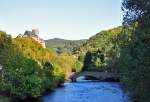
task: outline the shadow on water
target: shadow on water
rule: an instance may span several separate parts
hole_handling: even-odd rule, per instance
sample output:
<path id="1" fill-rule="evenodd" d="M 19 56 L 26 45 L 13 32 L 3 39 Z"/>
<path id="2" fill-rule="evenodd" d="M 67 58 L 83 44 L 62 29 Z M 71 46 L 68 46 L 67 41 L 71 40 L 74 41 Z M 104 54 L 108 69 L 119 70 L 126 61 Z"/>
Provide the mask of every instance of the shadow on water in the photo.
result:
<path id="1" fill-rule="evenodd" d="M 128 102 L 128 98 L 126 93 L 121 89 L 121 85 L 117 82 L 100 82 L 97 80 L 83 80 L 84 78 L 82 77 L 77 80 L 77 82 L 71 83 L 64 83 L 64 87 L 60 87 L 58 88 L 53 92 L 52 92 L 49 94 L 42 97 L 42 100 L 35 102 Z"/>
<path id="2" fill-rule="evenodd" d="M 66 82 L 68 83 L 64 83 L 63 87 L 60 87 L 53 91 L 47 94 L 42 97 L 40 97 L 36 99 L 32 98 L 24 101 L 22 102 L 129 102 L 128 99 L 127 94 L 121 89 L 121 85 L 117 82 L 101 82 L 97 80 L 83 80 L 86 78 L 82 77 L 78 79 L 77 82 L 72 83 Z"/>
<path id="3" fill-rule="evenodd" d="M 42 97 L 37 97 L 39 98 L 29 98 L 25 100 L 21 101 L 18 102 L 43 102 Z"/>
<path id="4" fill-rule="evenodd" d="M 82 76 L 77 78 L 77 82 L 83 82 L 81 81 L 86 82 L 88 81 L 93 82 L 120 82 L 120 80 L 118 79 L 111 78 L 107 78 L 103 80 L 100 80 L 96 78 L 91 76 L 88 76 L 84 77 L 86 76 Z"/>

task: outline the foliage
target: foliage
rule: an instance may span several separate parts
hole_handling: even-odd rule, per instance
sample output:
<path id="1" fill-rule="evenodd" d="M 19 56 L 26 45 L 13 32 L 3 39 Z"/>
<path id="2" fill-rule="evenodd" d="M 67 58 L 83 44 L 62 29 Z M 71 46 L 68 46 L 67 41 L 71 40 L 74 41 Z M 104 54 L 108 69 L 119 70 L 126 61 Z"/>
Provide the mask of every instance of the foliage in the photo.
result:
<path id="1" fill-rule="evenodd" d="M 47 49 L 42 48 L 42 47 L 38 42 L 33 39 L 29 37 L 23 37 L 21 38 L 17 38 L 13 39 L 13 44 L 14 44 L 18 47 L 16 48 L 20 50 L 19 51 L 23 53 L 23 55 L 29 58 L 31 58 L 38 61 L 42 62 L 46 62 L 48 60 L 48 56 L 49 54 Z"/>
<path id="2" fill-rule="evenodd" d="M 123 0 L 122 7 L 122 8 L 124 12 L 124 24 L 131 24 L 135 22 L 137 22 L 141 24 L 146 27 L 149 26 L 150 22 L 149 23 L 150 13 L 150 1 L 148 0 Z"/>
<path id="3" fill-rule="evenodd" d="M 73 58 L 73 56 L 66 54 L 60 54 L 54 53 L 50 53 L 49 56 L 50 61 L 54 63 L 56 65 L 54 65 L 56 69 L 56 72 L 60 73 L 61 76 L 61 73 L 65 73 L 66 77 L 66 79 L 68 75 L 72 72 L 72 68 L 73 68 L 76 61 L 77 60 Z M 58 70 L 59 68 L 63 70 L 60 71 Z"/>
<path id="4" fill-rule="evenodd" d="M 46 44 L 46 47 L 49 48 L 53 49 L 54 50 L 58 53 L 70 53 L 68 54 L 73 53 L 71 52 L 75 50 L 85 42 L 85 40 L 68 40 L 56 38 L 52 39 L 45 40 Z"/>
<path id="5" fill-rule="evenodd" d="M 129 91 L 133 101 L 136 102 L 150 102 L 150 87 L 149 89 L 150 83 L 150 60 L 150 56 L 149 51 L 150 53 L 150 46 L 149 48 L 150 42 L 150 18 L 150 1 L 148 0 L 124 0 L 123 5 L 124 10 L 126 11 L 125 13 L 124 20 L 124 24 L 130 25 L 132 24 L 134 28 L 134 30 L 132 30 L 132 33 L 131 40 L 122 46 L 121 54 L 119 63 L 120 67 L 123 67 L 120 70 L 122 74 L 122 82 Z"/>
<path id="6" fill-rule="evenodd" d="M 101 71 L 105 69 L 104 64 L 106 63 L 104 62 L 105 58 L 103 53 L 100 52 L 102 51 L 97 50 L 99 51 L 93 52 L 88 52 L 86 53 L 83 67 L 82 71 Z"/>
<path id="7" fill-rule="evenodd" d="M 5 92 L 9 92 L 9 93 L 18 97 L 19 98 L 25 98 L 30 96 L 33 97 L 39 96 L 41 92 L 40 92 L 42 80 L 40 77 L 39 73 L 40 71 L 40 66 L 35 61 L 21 56 L 22 55 L 16 54 L 18 55 L 9 56 L 9 57 L 5 63 L 4 65 L 3 63 L 3 69 L 1 71 L 1 75 L 2 79 L 0 87 L 2 85 L 1 90 Z"/>
<path id="8" fill-rule="evenodd" d="M 0 91 L 2 94 L 6 93 L 8 97 L 15 101 L 17 100 L 24 99 L 30 97 L 37 97 L 41 95 L 43 93 L 48 90 L 52 90 L 59 85 L 64 82 L 65 77 L 65 73 L 70 72 L 72 71 L 72 67 L 75 61 L 74 60 L 71 56 L 67 55 L 58 55 L 46 49 L 42 48 L 42 46 L 30 37 L 24 37 L 22 38 L 20 37 L 13 39 L 4 32 L 0 32 L 0 64 L 2 67 L 0 71 Z M 52 55 L 56 57 L 53 59 L 51 55 Z M 64 63 L 68 62 L 67 63 L 67 64 Z"/>
<path id="9" fill-rule="evenodd" d="M 83 63 L 77 60 L 76 61 L 72 69 L 72 72 L 78 72 L 82 71 Z"/>
<path id="10" fill-rule="evenodd" d="M 118 39 L 120 35 L 122 35 L 123 31 L 122 33 L 123 26 L 122 26 L 115 28 L 98 33 L 92 37 L 85 43 L 76 51 L 76 55 L 80 57 L 79 58 L 84 55 L 85 56 L 81 58 L 86 58 L 84 60 L 82 59 L 81 63 L 83 60 L 84 62 L 83 70 L 96 70 L 101 71 L 105 69 L 110 70 L 115 70 L 116 70 L 114 66 L 115 66 L 116 62 L 117 63 L 119 57 L 120 51 L 120 45 L 122 42 Z"/>
<path id="11" fill-rule="evenodd" d="M 149 63 L 150 59 L 149 54 L 150 49 L 148 48 L 149 44 L 142 41 L 138 38 L 139 39 L 132 38 L 135 39 L 131 41 L 128 45 L 128 47 L 124 47 L 122 50 L 121 56 L 120 58 L 121 72 L 123 76 L 122 77 L 122 81 L 123 83 L 130 92 L 131 95 L 134 101 L 139 102 L 143 102 L 143 98 L 144 99 L 148 100 L 144 102 L 149 102 L 149 94 L 150 90 L 149 89 L 150 83 L 149 79 L 150 77 L 149 72 L 150 74 Z M 137 31 L 136 34 L 141 33 L 139 34 L 144 34 L 144 32 Z"/>
<path id="12" fill-rule="evenodd" d="M 29 97 L 35 97 L 39 96 L 44 92 L 48 90 L 52 90 L 59 85 L 64 82 L 64 79 L 73 71 L 83 71 L 87 70 L 92 71 L 99 71 L 108 70 L 114 72 L 118 72 L 121 76 L 121 82 L 129 92 L 134 102 L 150 102 L 150 79 L 150 46 L 149 48 L 150 42 L 150 0 L 124 0 L 122 6 L 124 13 L 124 21 L 122 26 L 101 32 L 92 37 L 84 43 L 84 41 L 72 41 L 60 39 L 55 39 L 47 40 L 46 42 L 48 49 L 44 49 L 39 43 L 29 37 L 20 37 L 13 39 L 8 35 L 4 32 L 0 31 L 0 64 L 3 68 L 0 68 L 0 92 L 8 94 L 13 99 L 23 99 Z M 2 95 L 3 101 L 8 101 Z M 73 51 L 74 56 L 69 54 Z M 80 48 L 79 46 L 83 43 L 83 44 Z M 56 54 L 54 50 L 56 50 Z M 78 58 L 75 57 L 78 56 Z"/>

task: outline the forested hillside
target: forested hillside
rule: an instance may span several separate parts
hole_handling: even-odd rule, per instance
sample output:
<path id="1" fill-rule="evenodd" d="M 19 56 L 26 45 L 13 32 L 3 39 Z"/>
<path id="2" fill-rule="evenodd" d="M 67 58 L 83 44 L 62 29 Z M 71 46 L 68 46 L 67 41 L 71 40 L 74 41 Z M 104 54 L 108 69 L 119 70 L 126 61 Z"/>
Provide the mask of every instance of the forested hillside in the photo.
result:
<path id="1" fill-rule="evenodd" d="M 52 90 L 59 85 L 64 82 L 65 78 L 65 74 L 66 75 L 72 71 L 76 63 L 76 58 L 75 60 L 72 56 L 65 54 L 60 54 L 49 52 L 49 50 L 48 49 L 44 49 L 38 42 L 33 39 L 29 37 L 20 37 L 13 39 L 8 35 L 4 32 L 0 31 L 0 68 L 1 66 L 0 73 L 0 95 L 4 96 L 9 97 L 9 100 L 13 101 L 22 100 L 31 97 L 37 97 L 41 95 L 47 91 L 48 90 Z"/>
<path id="2" fill-rule="evenodd" d="M 53 51 L 55 51 L 59 53 L 67 52 L 68 53 L 73 53 L 71 52 L 77 49 L 77 48 L 83 44 L 86 40 L 69 40 L 57 38 L 53 38 L 55 39 L 51 39 L 45 40 L 46 44 L 46 47 Z"/>
<path id="3" fill-rule="evenodd" d="M 87 42 L 83 44 L 79 49 L 80 52 L 95 51 L 99 48 L 99 49 L 103 49 L 108 50 L 115 44 L 112 42 L 116 41 L 117 37 L 121 32 L 122 31 L 122 27 L 121 26 L 119 27 L 103 31 L 100 32 L 89 38 L 89 40 L 85 41 Z"/>
<path id="4" fill-rule="evenodd" d="M 107 70 L 119 71 L 118 70 L 114 68 L 116 68 L 116 64 L 120 55 L 121 45 L 126 42 L 124 41 L 130 40 L 131 32 L 133 28 L 130 26 L 121 26 L 119 27 L 103 31 L 100 32 L 90 38 L 77 50 L 73 53 L 79 56 L 79 59 L 85 59 L 81 61 L 85 64 L 84 65 L 83 70 L 96 70 L 100 71 L 108 69 Z M 123 31 L 124 27 L 125 28 L 128 28 L 128 31 L 127 29 L 125 34 Z"/>
<path id="5" fill-rule="evenodd" d="M 122 7 L 123 12 L 124 10 L 123 22 L 122 26 L 103 31 L 98 33 L 87 40 L 83 40 L 73 41 L 61 39 L 54 39 L 46 40 L 46 44 L 47 48 L 43 48 L 39 43 L 30 37 L 21 37 L 13 38 L 5 32 L 0 31 L 0 101 L 5 102 L 18 102 L 28 98 L 36 98 L 40 96 L 44 93 L 52 90 L 63 83 L 67 77 L 71 72 L 88 71 L 100 71 L 111 72 L 115 74 L 120 76 L 120 82 L 124 89 L 131 99 L 130 102 L 150 102 L 150 0 L 123 0 Z"/>
<path id="6" fill-rule="evenodd" d="M 99 33 L 92 37 L 77 50 L 77 51 L 73 53 L 78 56 L 79 61 L 83 62 L 84 65 L 82 70 L 99 71 L 107 70 L 109 71 L 116 72 L 121 75 L 120 81 L 124 86 L 126 90 L 131 98 L 131 101 L 136 102 L 150 102 L 150 52 L 150 19 L 150 1 L 148 0 L 124 0 L 122 6 L 123 11 L 124 9 L 124 14 L 123 25 L 120 27 L 105 31 L 103 31 Z"/>

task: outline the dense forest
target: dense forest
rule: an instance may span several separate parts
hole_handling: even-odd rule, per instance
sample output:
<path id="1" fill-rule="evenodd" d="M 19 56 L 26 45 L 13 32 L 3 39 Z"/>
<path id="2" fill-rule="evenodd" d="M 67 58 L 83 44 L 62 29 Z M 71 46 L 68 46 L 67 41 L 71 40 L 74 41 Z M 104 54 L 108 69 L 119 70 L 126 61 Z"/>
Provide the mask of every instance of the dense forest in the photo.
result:
<path id="1" fill-rule="evenodd" d="M 125 13 L 124 16 L 124 20 L 123 25 L 132 25 L 134 29 L 132 31 L 131 40 L 124 45 L 122 47 L 119 63 L 118 63 L 121 69 L 120 69 L 122 74 L 123 73 L 122 77 L 122 81 L 126 88 L 127 89 L 129 90 L 130 94 L 131 95 L 134 102 L 150 102 L 150 78 L 150 34 L 150 1 L 148 0 L 124 0 L 123 3 L 122 9 L 123 9 Z"/>
<path id="2" fill-rule="evenodd" d="M 69 73 L 73 71 L 73 67 L 75 71 L 76 62 L 76 59 L 69 55 L 63 53 L 58 55 L 57 53 L 51 52 L 47 49 L 42 48 L 42 47 L 38 42 L 33 39 L 29 37 L 19 37 L 12 39 L 11 36 L 7 35 L 5 32 L 1 31 L 0 34 L 0 68 L 1 66 L 0 73 L 0 97 L 4 96 L 9 98 L 10 101 L 17 101 L 32 97 L 36 97 L 40 96 L 47 91 L 53 90 L 56 87 L 62 83 L 63 83 L 66 78 L 65 76 Z M 5 98 L 1 101 L 4 102 Z"/>
<path id="3" fill-rule="evenodd" d="M 123 40 L 119 40 L 119 37 L 122 36 L 122 31 L 124 27 L 122 26 L 108 30 L 99 32 L 84 43 L 79 49 L 74 52 L 75 55 L 79 56 L 79 58 L 85 59 L 84 61 L 84 65 L 82 70 L 100 71 L 105 70 L 111 70 L 117 71 L 114 69 L 118 60 L 120 52 L 120 47 L 119 47 L 121 42 L 123 42 L 124 38 Z M 128 30 L 128 36 L 130 36 L 130 32 Z"/>
<path id="4" fill-rule="evenodd" d="M 117 28 L 112 29 L 105 31 L 103 31 L 90 38 L 87 42 L 82 45 L 78 50 L 73 53 L 79 56 L 79 61 L 83 62 L 84 64 L 83 69 L 81 70 L 100 71 L 107 70 L 113 72 L 115 72 L 121 75 L 121 79 L 120 80 L 124 87 L 126 91 L 128 91 L 131 98 L 131 101 L 136 102 L 150 102 L 150 69 L 150 36 L 150 1 L 148 0 L 124 0 L 122 4 L 122 9 L 124 13 L 123 25 Z"/>

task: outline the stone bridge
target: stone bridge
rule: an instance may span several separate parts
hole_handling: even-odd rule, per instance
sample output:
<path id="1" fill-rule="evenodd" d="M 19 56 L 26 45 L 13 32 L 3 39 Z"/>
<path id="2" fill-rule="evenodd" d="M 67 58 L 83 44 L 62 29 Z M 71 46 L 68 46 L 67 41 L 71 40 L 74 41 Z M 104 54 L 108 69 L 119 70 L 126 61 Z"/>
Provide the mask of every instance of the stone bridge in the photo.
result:
<path id="1" fill-rule="evenodd" d="M 93 77 L 91 78 L 96 79 L 100 81 L 119 81 L 119 75 L 114 73 L 108 72 L 94 72 L 88 71 L 85 71 L 81 72 L 73 73 L 70 77 L 71 81 L 74 82 L 76 81 L 76 79 L 82 76 L 86 77 L 85 78 L 89 77 Z"/>

